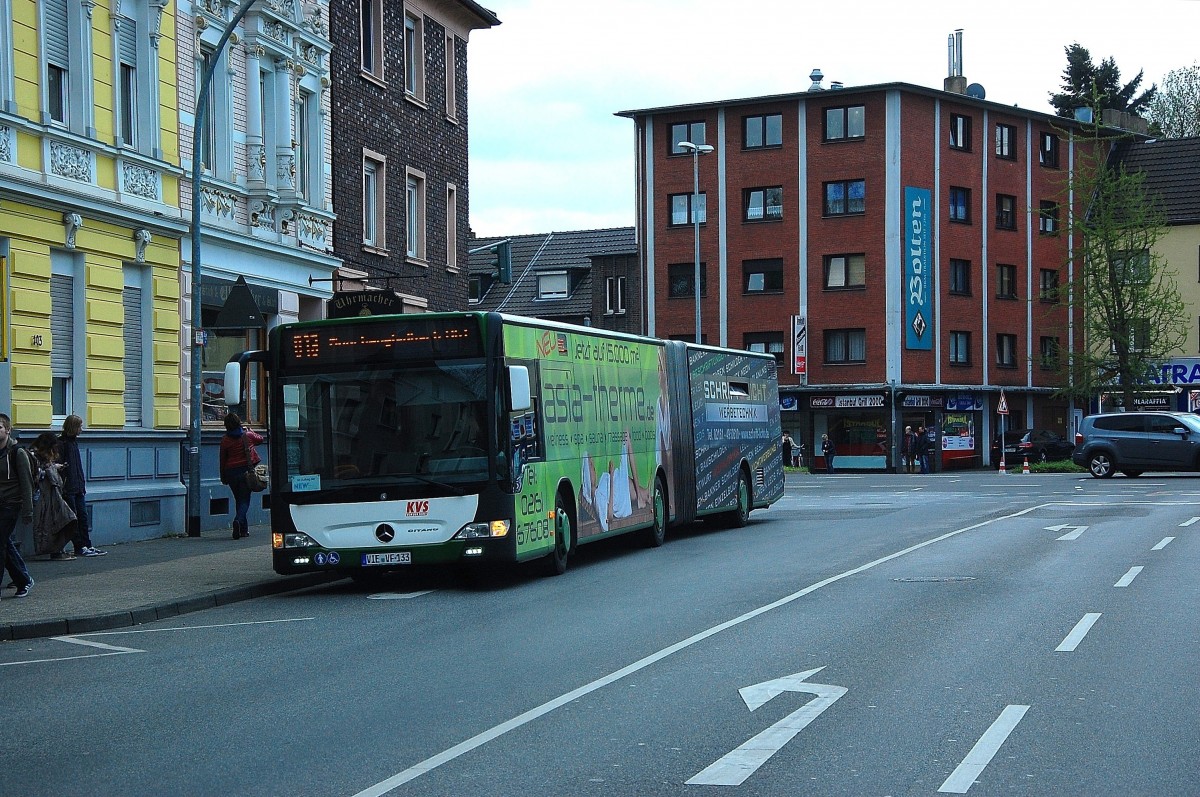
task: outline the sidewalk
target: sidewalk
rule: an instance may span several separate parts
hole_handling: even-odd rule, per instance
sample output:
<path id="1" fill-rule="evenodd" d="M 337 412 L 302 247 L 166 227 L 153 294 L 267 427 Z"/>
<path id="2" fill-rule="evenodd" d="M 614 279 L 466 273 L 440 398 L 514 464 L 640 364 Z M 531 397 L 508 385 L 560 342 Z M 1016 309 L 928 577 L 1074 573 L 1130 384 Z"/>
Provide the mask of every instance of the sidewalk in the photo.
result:
<path id="1" fill-rule="evenodd" d="M 251 526 L 251 537 L 234 541 L 228 531 L 210 531 L 198 538 L 176 537 L 107 546 L 108 556 L 78 558 L 68 561 L 53 561 L 44 556 L 25 560 L 36 583 L 28 597 L 13 598 L 14 590 L 4 589 L 0 596 L 0 641 L 69 634 L 126 627 L 225 604 L 298 589 L 335 580 L 331 574 L 280 576 L 272 570 L 269 525 Z M 12 580 L 2 573 L 4 587 Z"/>

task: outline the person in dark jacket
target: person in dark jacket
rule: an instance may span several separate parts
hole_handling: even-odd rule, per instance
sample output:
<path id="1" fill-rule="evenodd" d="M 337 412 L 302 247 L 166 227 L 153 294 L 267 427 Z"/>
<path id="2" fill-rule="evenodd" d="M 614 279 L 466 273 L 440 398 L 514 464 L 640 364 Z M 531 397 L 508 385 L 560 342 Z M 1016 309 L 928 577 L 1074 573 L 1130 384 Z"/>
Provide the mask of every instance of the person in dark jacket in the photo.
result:
<path id="1" fill-rule="evenodd" d="M 12 539 L 18 520 L 33 521 L 32 481 L 29 460 L 25 453 L 17 450 L 11 440 L 11 421 L 7 415 L 0 414 L 0 576 L 6 569 L 12 578 L 17 597 L 26 597 L 34 583 Z"/>
<path id="2" fill-rule="evenodd" d="M 219 452 L 220 481 L 230 487 L 235 503 L 235 518 L 233 522 L 232 539 L 249 536 L 247 518 L 251 496 L 251 488 L 246 484 L 245 476 L 250 467 L 261 460 L 253 446 L 263 442 L 264 438 L 244 424 L 236 413 L 229 412 L 224 419 L 226 433 L 221 439 Z"/>
<path id="3" fill-rule="evenodd" d="M 75 533 L 72 541 L 75 556 L 93 557 L 106 555 L 107 552 L 94 547 L 90 535 L 90 524 L 86 508 L 86 478 L 78 441 L 83 425 L 83 420 L 79 415 L 71 414 L 64 421 L 58 444 L 58 461 L 64 465 L 60 475 L 63 481 L 63 498 L 76 516 Z M 60 554 L 58 558 L 65 558 Z"/>
<path id="4" fill-rule="evenodd" d="M 827 434 L 823 434 L 821 443 L 822 453 L 825 460 L 826 472 L 830 474 L 834 473 L 834 460 L 836 456 L 836 447 L 833 441 Z"/>

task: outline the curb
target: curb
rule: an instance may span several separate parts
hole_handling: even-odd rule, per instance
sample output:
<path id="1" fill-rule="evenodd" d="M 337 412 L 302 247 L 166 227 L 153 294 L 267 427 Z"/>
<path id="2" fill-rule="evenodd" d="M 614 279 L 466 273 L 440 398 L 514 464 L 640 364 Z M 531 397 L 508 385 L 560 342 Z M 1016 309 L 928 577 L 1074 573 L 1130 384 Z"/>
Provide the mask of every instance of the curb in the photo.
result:
<path id="1" fill-rule="evenodd" d="M 300 590 L 340 580 L 345 578 L 328 572 L 285 577 L 236 587 L 232 587 L 124 611 L 79 617 L 6 624 L 0 624 L 0 641 L 10 641 L 96 632 L 139 625 L 171 617 L 262 597 Z"/>

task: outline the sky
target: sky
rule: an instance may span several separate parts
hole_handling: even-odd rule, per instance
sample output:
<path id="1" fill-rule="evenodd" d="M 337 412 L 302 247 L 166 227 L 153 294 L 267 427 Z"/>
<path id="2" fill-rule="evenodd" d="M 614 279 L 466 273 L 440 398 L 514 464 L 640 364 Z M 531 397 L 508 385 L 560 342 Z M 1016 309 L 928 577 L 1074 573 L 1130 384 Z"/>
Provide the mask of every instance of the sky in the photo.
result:
<path id="1" fill-rule="evenodd" d="M 865 0 L 815 3 L 807 0 L 758 0 L 747 5 L 715 0 L 480 0 L 502 20 L 495 29 L 472 31 L 469 44 L 470 225 L 479 237 L 630 226 L 634 225 L 634 121 L 613 115 L 620 111 L 807 91 L 813 68 L 821 68 L 826 88 L 835 80 L 849 87 L 898 81 L 940 90 L 948 71 L 947 37 L 963 29 L 963 75 L 985 87 L 987 100 L 1049 113 L 1048 94 L 1060 90 L 1066 47 L 1076 41 L 1089 50 L 1095 63 L 1113 56 L 1125 82 L 1144 70 L 1144 86 L 1160 81 L 1167 72 L 1200 61 L 1200 0 L 1058 0 L 1011 0 L 1001 4 L 971 0 Z"/>

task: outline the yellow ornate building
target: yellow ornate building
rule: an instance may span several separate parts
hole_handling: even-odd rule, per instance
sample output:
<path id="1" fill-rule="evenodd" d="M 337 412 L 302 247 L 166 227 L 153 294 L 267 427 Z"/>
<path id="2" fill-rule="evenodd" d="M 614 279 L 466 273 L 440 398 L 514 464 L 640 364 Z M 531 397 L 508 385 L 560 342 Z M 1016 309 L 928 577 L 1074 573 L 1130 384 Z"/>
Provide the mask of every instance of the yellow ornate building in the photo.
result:
<path id="1" fill-rule="evenodd" d="M 58 431 L 69 413 L 84 417 L 83 449 L 96 545 L 183 530 L 184 489 L 180 479 L 181 397 L 180 239 L 187 235 L 179 204 L 180 161 L 174 0 L 0 0 L 0 292 L 0 408 L 9 412 L 26 445 L 41 431 Z"/>

